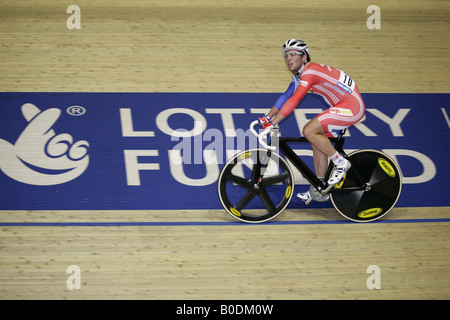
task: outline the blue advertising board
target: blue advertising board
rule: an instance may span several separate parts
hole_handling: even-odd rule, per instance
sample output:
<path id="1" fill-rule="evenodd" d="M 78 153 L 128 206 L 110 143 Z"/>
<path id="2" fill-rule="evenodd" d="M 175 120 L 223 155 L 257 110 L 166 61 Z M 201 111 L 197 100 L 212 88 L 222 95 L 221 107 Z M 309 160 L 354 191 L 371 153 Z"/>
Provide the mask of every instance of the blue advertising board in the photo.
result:
<path id="1" fill-rule="evenodd" d="M 0 210 L 90 210 L 221 209 L 216 187 L 220 171 L 228 158 L 237 151 L 252 146 L 255 142 L 249 137 L 248 128 L 250 123 L 269 110 L 280 94 L 273 93 L 6 93 L 0 93 Z M 362 94 L 366 107 L 366 117 L 361 123 L 349 129 L 344 149 L 349 150 L 368 148 L 383 150 L 399 163 L 403 176 L 403 192 L 396 206 L 450 206 L 447 185 L 450 170 L 446 163 L 450 138 L 449 105 L 450 94 Z M 282 136 L 301 136 L 301 129 L 305 123 L 327 107 L 320 97 L 308 94 L 293 113 L 280 124 Z M 306 144 L 295 150 L 312 164 L 310 146 Z M 306 180 L 296 172 L 296 191 L 307 190 Z M 299 208 L 305 205 L 294 199 L 289 207 Z M 312 207 L 326 207 L 332 204 L 316 204 Z"/>

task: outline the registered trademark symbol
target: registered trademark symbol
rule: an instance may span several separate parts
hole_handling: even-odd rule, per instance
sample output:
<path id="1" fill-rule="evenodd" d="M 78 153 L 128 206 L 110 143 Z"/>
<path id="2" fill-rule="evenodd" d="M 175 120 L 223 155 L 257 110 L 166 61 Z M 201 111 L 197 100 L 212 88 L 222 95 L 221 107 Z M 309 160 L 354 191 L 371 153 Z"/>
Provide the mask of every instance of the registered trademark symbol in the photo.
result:
<path id="1" fill-rule="evenodd" d="M 66 110 L 69 115 L 76 116 L 80 116 L 85 114 L 86 113 L 86 109 L 84 107 L 80 106 L 71 106 L 66 109 Z"/>

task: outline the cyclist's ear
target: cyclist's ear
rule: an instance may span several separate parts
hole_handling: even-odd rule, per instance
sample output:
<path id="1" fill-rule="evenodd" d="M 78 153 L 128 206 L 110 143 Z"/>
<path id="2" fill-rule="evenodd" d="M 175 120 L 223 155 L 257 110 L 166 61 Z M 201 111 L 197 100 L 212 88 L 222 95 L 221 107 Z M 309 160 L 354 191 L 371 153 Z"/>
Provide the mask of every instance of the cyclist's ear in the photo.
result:
<path id="1" fill-rule="evenodd" d="M 310 61 L 309 56 L 307 54 L 303 54 L 302 57 L 302 62 L 303 64 Z"/>

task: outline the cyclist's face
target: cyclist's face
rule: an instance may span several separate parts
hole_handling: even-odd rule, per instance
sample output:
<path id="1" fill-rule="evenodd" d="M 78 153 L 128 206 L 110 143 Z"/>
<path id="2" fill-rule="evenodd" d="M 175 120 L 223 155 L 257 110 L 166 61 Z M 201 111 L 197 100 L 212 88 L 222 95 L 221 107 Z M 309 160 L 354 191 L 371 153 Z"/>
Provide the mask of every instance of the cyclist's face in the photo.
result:
<path id="1" fill-rule="evenodd" d="M 285 61 L 289 71 L 294 72 L 299 70 L 303 63 L 305 58 L 305 55 L 298 55 L 300 54 L 294 55 L 289 55 L 292 53 L 298 53 L 298 51 L 296 50 L 289 50 L 285 52 L 286 56 Z"/>

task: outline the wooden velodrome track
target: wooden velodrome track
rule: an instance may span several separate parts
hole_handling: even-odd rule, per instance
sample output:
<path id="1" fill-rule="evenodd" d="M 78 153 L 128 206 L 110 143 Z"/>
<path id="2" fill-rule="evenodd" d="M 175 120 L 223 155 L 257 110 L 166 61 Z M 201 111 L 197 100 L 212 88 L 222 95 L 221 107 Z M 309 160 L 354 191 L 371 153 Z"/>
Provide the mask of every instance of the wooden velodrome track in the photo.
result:
<path id="1" fill-rule="evenodd" d="M 0 90 L 12 92 L 283 92 L 291 78 L 280 55 L 280 46 L 287 38 L 298 37 L 308 42 L 314 61 L 339 67 L 356 77 L 361 92 L 449 93 L 449 56 L 450 5 L 449 1 L 348 1 L 237 0 L 225 1 L 193 0 L 170 1 L 162 0 L 78 0 L 71 2 L 41 0 L 37 1 L 1 1 L 0 6 Z M 0 299 L 450 299 L 450 222 L 405 223 L 398 219 L 433 219 L 450 217 L 449 207 L 429 208 L 395 208 L 388 218 L 398 223 L 286 224 L 249 225 L 228 223 L 216 225 L 212 222 L 231 222 L 232 218 L 221 211 L 173 211 L 41 212 L 0 212 L 0 222 L 137 222 L 127 226 L 10 226 L 0 228 Z M 278 217 L 279 221 L 328 221 L 341 219 L 334 210 L 310 210 L 289 210 Z M 66 7 L 74 3 L 81 8 L 81 30 L 68 30 Z M 381 9 L 381 30 L 369 30 L 366 25 L 368 5 L 377 4 Z M 69 265 L 78 265 L 81 271 L 81 289 L 69 290 L 66 285 Z M 369 275 L 366 271 L 370 265 L 380 266 L 381 290 L 369 290 L 366 285 Z M 179 225 L 163 225 L 155 222 L 183 222 Z"/>

